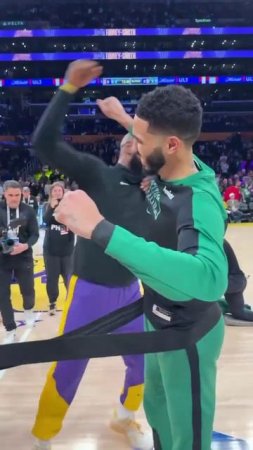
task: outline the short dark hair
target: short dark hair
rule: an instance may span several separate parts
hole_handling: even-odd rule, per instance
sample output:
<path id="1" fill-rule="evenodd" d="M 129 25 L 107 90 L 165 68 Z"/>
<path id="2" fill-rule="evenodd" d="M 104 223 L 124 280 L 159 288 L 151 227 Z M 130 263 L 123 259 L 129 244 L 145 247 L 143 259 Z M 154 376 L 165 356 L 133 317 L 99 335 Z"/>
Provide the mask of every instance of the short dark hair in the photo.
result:
<path id="1" fill-rule="evenodd" d="M 188 144 L 193 144 L 198 138 L 201 131 L 203 111 L 201 104 L 199 100 L 192 91 L 181 86 L 170 85 L 165 87 L 157 88 L 150 92 L 143 95 L 137 107 L 136 113 L 138 117 L 148 122 L 149 124 L 149 131 L 154 133 L 159 132 L 163 134 L 171 134 L 176 136 Z"/>
<path id="2" fill-rule="evenodd" d="M 3 186 L 3 190 L 4 192 L 8 190 L 10 188 L 18 189 L 22 190 L 21 184 L 15 180 L 9 180 L 5 181 L 5 182 Z"/>

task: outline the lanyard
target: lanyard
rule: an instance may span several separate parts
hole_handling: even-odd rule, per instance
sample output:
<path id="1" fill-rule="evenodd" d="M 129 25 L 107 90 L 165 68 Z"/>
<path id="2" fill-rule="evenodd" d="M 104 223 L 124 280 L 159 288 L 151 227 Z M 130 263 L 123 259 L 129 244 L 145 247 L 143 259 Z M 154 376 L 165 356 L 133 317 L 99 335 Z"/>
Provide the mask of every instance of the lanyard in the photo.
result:
<path id="1" fill-rule="evenodd" d="M 10 223 L 10 209 L 8 205 L 7 207 L 7 227 L 9 227 Z M 19 219 L 19 207 L 15 210 L 16 212 L 16 219 Z"/>

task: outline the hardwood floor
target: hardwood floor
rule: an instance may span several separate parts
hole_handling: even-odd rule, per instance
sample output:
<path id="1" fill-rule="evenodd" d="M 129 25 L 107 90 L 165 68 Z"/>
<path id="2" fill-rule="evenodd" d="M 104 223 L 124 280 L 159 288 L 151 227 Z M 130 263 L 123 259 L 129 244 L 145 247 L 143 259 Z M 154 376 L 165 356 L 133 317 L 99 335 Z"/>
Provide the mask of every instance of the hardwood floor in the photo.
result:
<path id="1" fill-rule="evenodd" d="M 111 431 L 107 426 L 113 406 L 118 400 L 121 390 L 124 373 L 124 366 L 121 358 L 109 358 L 91 361 L 74 402 L 67 416 L 63 430 L 54 441 L 53 450 L 127 450 L 129 447 L 122 437 Z M 242 328 L 238 327 L 227 327 L 224 347 L 219 363 L 219 368 L 217 392 L 217 407 L 215 423 L 216 431 L 252 441 L 252 447 L 241 443 L 214 444 L 213 449 L 253 449 L 253 327 Z M 16 368 L 0 372 L 0 450 L 29 450 L 33 447 L 30 432 L 34 419 L 39 395 L 45 380 L 48 365 L 36 365 Z M 245 295 L 247 303 L 253 303 L 253 226 L 245 226 L 230 226 L 226 236 L 235 248 L 242 267 L 246 274 L 251 275 Z M 37 318 L 41 320 L 31 332 L 24 327 L 20 327 L 18 331 L 18 340 L 32 340 L 56 335 L 60 314 L 55 317 L 50 317 L 45 313 L 38 313 Z M 138 415 L 145 427 L 146 423 L 142 410 Z M 17 313 L 17 319 L 22 317 L 22 313 Z M 3 331 L 1 326 L 0 334 L 2 340 Z"/>

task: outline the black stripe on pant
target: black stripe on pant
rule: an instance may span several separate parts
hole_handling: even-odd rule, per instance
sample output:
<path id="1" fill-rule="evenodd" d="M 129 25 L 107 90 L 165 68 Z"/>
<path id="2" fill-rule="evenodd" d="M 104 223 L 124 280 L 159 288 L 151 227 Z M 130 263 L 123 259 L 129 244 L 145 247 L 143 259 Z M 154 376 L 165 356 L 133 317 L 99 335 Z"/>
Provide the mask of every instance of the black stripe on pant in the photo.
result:
<path id="1" fill-rule="evenodd" d="M 200 378 L 199 361 L 199 357 L 198 352 L 196 346 L 193 346 L 186 350 L 189 362 L 190 369 L 191 375 L 191 386 L 193 403 L 192 406 L 192 416 L 193 438 L 193 443 L 192 450 L 201 450 L 202 444 L 202 440 L 201 431 L 202 427 L 201 406 L 201 387 Z"/>
<path id="2" fill-rule="evenodd" d="M 159 437 L 157 432 L 155 432 L 157 431 L 153 429 L 152 431 L 153 431 L 154 448 L 154 450 L 162 450 L 162 449 Z"/>

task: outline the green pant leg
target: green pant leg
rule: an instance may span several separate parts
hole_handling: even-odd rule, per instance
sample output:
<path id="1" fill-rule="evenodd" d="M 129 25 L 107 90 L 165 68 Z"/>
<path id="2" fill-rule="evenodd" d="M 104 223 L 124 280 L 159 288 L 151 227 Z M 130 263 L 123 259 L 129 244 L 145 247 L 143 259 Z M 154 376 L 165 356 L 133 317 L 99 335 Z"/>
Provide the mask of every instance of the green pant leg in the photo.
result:
<path id="1" fill-rule="evenodd" d="M 168 425 L 163 424 L 160 428 L 159 434 L 162 446 L 162 450 L 211 450 L 211 438 L 213 422 L 215 402 L 216 362 L 218 358 L 223 341 L 224 329 L 223 318 L 219 322 L 196 346 L 187 351 L 183 350 L 160 353 L 157 355 L 166 397 L 169 424 L 171 432 L 172 442 L 171 446 L 169 447 L 163 437 L 168 429 Z M 159 410 L 159 399 L 155 410 Z M 147 369 L 146 380 L 150 376 Z M 155 396 L 151 402 L 156 403 Z M 150 381 L 155 378 L 154 372 Z"/>
<path id="2" fill-rule="evenodd" d="M 203 338 L 197 343 L 197 347 L 199 358 L 199 362 L 201 386 L 201 419 L 202 443 L 201 450 L 210 450 L 211 447 L 208 443 L 208 439 L 212 436 L 216 398 L 216 381 L 217 369 L 216 365 L 220 354 L 224 338 L 224 319 L 222 317 L 216 326 Z"/>
<path id="3" fill-rule="evenodd" d="M 167 449 L 169 450 L 201 450 L 193 447 L 193 437 L 192 418 L 193 402 L 191 388 L 191 373 L 187 354 L 185 350 L 181 350 L 179 351 L 175 351 L 165 352 L 158 355 L 159 363 L 160 361 L 161 372 L 166 399 L 172 440 L 172 445 Z M 162 450 L 165 450 L 167 447 L 162 446 Z"/>
<path id="4" fill-rule="evenodd" d="M 165 392 L 160 371 L 160 367 L 158 359 L 158 354 L 145 354 L 145 373 L 144 396 L 144 408 L 148 422 L 151 427 L 158 435 L 161 447 L 155 448 L 155 450 L 171 450 L 172 446 L 172 442 L 170 428 L 170 424 L 167 409 L 167 405 Z M 146 329 L 151 331 L 153 328 L 150 323 L 146 321 Z"/>

